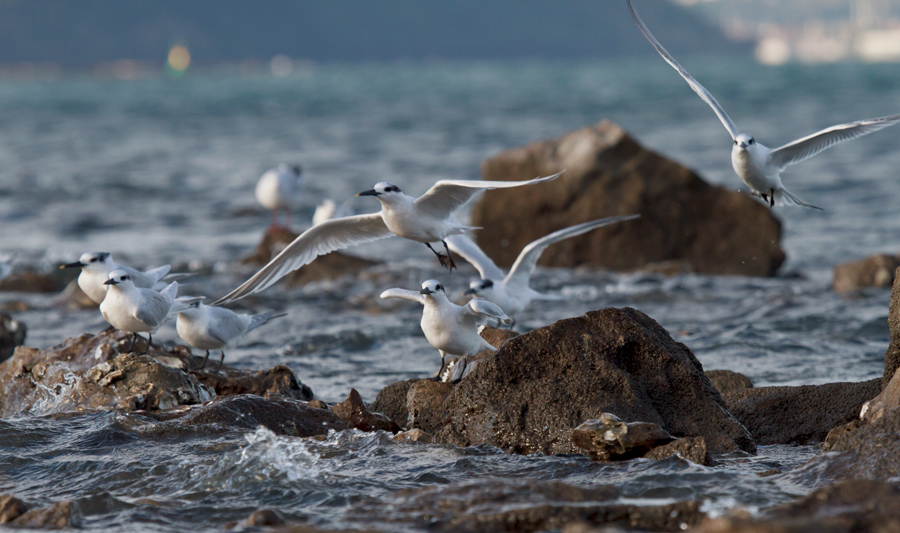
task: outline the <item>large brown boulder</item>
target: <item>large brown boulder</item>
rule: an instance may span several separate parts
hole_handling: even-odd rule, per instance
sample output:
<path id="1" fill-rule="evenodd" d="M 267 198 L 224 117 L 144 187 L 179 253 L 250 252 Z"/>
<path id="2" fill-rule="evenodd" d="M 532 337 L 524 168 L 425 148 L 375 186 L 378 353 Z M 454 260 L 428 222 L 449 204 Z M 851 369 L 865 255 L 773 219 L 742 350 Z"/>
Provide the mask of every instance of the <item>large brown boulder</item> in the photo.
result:
<path id="1" fill-rule="evenodd" d="M 747 451 L 756 450 L 751 436 L 728 411 L 724 400 L 703 372 L 702 366 L 687 347 L 674 341 L 662 327 L 647 315 L 630 308 L 610 309 L 591 312 L 581 317 L 563 320 L 507 341 L 492 358 L 488 358 L 454 388 L 439 407 L 447 416 L 430 418 L 440 422 L 440 427 L 418 427 L 435 435 L 435 441 L 467 446 L 489 443 L 510 452 L 555 454 L 577 452 L 571 440 L 572 429 L 588 420 L 611 412 L 626 421 L 639 421 L 657 424 L 674 436 L 707 436 L 717 452 L 737 446 Z"/>
<path id="2" fill-rule="evenodd" d="M 584 488 L 553 481 L 525 480 L 509 480 L 485 478 L 476 480 L 409 490 L 400 490 L 387 497 L 387 501 L 363 502 L 350 511 L 351 518 L 366 523 L 385 521 L 402 524 L 392 529 L 465 532 L 487 532 L 503 531 L 532 532 L 562 529 L 567 524 L 576 523 L 632 530 L 659 531 L 680 531 L 686 526 L 699 524 L 705 517 L 698 502 L 684 501 L 658 506 L 646 506 L 618 502 L 621 493 L 612 486 Z"/>
<path id="3" fill-rule="evenodd" d="M 618 270 L 631 270 L 654 264 L 678 265 L 678 272 L 687 269 L 698 273 L 761 276 L 773 276 L 786 257 L 780 246 L 781 225 L 768 208 L 745 193 L 710 185 L 686 167 L 642 147 L 618 125 L 607 121 L 559 137 L 503 152 L 483 163 L 482 175 L 485 180 L 520 180 L 567 170 L 561 177 L 547 184 L 486 192 L 472 210 L 472 225 L 482 227 L 477 234 L 478 244 L 501 266 L 509 267 L 526 244 L 555 230 L 602 217 L 640 213 L 641 219 L 613 225 L 556 244 L 541 257 L 540 265 L 570 267 L 584 264 Z"/>
<path id="4" fill-rule="evenodd" d="M 878 395 L 881 389 L 881 378 L 864 382 L 850 383 L 832 383 L 820 385 L 762 387 L 735 391 L 724 395 L 729 410 L 750 432 L 757 444 L 763 445 L 778 444 L 808 444 L 822 442 L 833 427 L 850 422 L 857 418 L 864 403 Z"/>
<path id="5" fill-rule="evenodd" d="M 704 373 L 710 380 L 721 394 L 725 395 L 728 393 L 751 388 L 754 386 L 750 378 L 742 374 L 727 370 L 709 370 Z"/>
<path id="6" fill-rule="evenodd" d="M 888 322 L 890 333 L 890 343 L 885 355 L 885 368 L 883 376 L 883 386 L 886 387 L 896 371 L 900 366 L 900 267 L 896 272 L 890 301 Z"/>
<path id="7" fill-rule="evenodd" d="M 11 357 L 16 347 L 20 345 L 24 344 L 27 330 L 26 325 L 19 321 L 15 320 L 9 315 L 4 313 L 0 313 L 0 362 Z"/>
<path id="8" fill-rule="evenodd" d="M 838 292 L 847 292 L 866 287 L 879 287 L 888 288 L 892 286 L 895 278 L 895 272 L 900 266 L 900 255 L 878 254 L 859 260 L 841 264 L 834 267 L 833 276 L 833 289 Z"/>

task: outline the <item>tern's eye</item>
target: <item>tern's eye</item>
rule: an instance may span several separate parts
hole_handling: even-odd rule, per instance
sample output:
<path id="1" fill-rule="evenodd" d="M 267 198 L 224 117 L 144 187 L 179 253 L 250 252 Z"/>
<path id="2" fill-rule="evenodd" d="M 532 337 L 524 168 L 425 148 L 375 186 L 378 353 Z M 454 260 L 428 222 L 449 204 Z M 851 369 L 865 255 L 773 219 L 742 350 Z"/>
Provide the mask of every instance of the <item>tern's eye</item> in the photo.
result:
<path id="1" fill-rule="evenodd" d="M 443 285 L 438 284 L 436 287 L 436 291 L 437 290 L 443 291 L 444 290 L 442 286 Z"/>
<path id="2" fill-rule="evenodd" d="M 749 141 L 749 144 L 752 144 L 750 145 L 754 144 L 755 141 L 752 137 Z"/>
<path id="3" fill-rule="evenodd" d="M 736 141 L 735 139 L 733 142 L 734 145 L 737 145 L 738 143 L 737 139 Z"/>
<path id="4" fill-rule="evenodd" d="M 90 261 L 91 263 L 96 262 L 99 260 L 98 258 L 94 257 L 95 258 L 91 258 Z"/>

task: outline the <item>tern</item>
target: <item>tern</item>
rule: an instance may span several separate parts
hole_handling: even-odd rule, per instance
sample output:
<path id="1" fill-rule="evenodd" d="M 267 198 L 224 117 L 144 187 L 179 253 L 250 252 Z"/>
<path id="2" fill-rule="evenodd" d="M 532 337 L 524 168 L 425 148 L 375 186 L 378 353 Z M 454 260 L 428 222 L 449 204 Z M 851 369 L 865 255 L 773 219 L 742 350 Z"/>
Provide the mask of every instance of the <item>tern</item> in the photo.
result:
<path id="1" fill-rule="evenodd" d="M 219 365 L 217 371 L 221 369 L 225 354 L 223 349 L 233 347 L 249 332 L 265 324 L 274 318 L 285 316 L 284 314 L 274 315 L 272 311 L 254 315 L 239 314 L 225 308 L 205 305 L 200 302 L 193 302 L 188 307 L 177 314 L 176 329 L 180 337 L 195 349 L 206 350 L 206 355 L 200 368 L 204 368 L 210 354 L 210 350 L 222 349 Z"/>
<path id="2" fill-rule="evenodd" d="M 529 282 L 538 260 L 545 250 L 554 243 L 583 234 L 601 227 L 628 220 L 638 219 L 641 215 L 628 215 L 599 219 L 558 230 L 532 242 L 523 248 L 509 272 L 505 273 L 466 235 L 455 235 L 447 238 L 451 250 L 465 259 L 477 269 L 481 276 L 481 280 L 472 281 L 465 293 L 482 297 L 496 304 L 509 316 L 514 316 L 528 306 L 532 300 L 559 300 L 559 297 L 541 293 L 530 288 Z"/>
<path id="3" fill-rule="evenodd" d="M 98 304 L 102 303 L 107 293 L 109 274 L 114 271 L 123 271 L 128 274 L 130 280 L 136 287 L 149 289 L 154 288 L 161 289 L 166 286 L 159 281 L 168 275 L 171 268 L 170 264 L 147 270 L 142 272 L 127 266 L 116 263 L 108 252 L 88 252 L 81 255 L 79 261 L 62 265 L 59 268 L 82 268 L 77 280 L 78 286 L 93 301 Z M 184 277 L 188 274 L 173 274 L 171 276 Z"/>
<path id="4" fill-rule="evenodd" d="M 174 304 L 178 288 L 178 282 L 172 282 L 160 292 L 135 286 L 130 274 L 123 270 L 113 270 L 104 283 L 109 288 L 100 306 L 101 313 L 108 323 L 117 329 L 133 333 L 132 341 L 129 351 L 133 348 L 139 332 L 147 332 L 149 336 L 147 349 L 142 353 L 147 353 L 152 342 L 152 335 L 166 320 Z"/>
<path id="5" fill-rule="evenodd" d="M 272 211 L 272 220 L 269 230 L 271 232 L 279 228 L 277 213 L 280 209 L 285 211 L 285 228 L 289 227 L 290 217 L 290 211 L 295 205 L 300 188 L 300 178 L 302 171 L 300 166 L 290 166 L 282 164 L 267 171 L 259 178 L 255 191 L 255 195 L 259 203 L 264 207 Z"/>
<path id="6" fill-rule="evenodd" d="M 420 291 L 415 291 L 395 288 L 384 291 L 380 294 L 381 299 L 395 298 L 418 302 L 424 306 L 423 313 L 420 325 L 429 343 L 440 351 L 441 359 L 441 366 L 437 374 L 439 380 L 446 363 L 445 358 L 447 354 L 462 356 L 475 355 L 486 350 L 495 351 L 494 347 L 478 334 L 478 328 L 492 320 L 496 320 L 507 325 L 511 320 L 497 305 L 481 298 L 473 298 L 464 306 L 456 305 L 448 299 L 444 287 L 439 281 L 431 279 L 424 282 Z"/>
<path id="7" fill-rule="evenodd" d="M 421 197 L 415 198 L 405 194 L 395 185 L 385 182 L 378 182 L 373 189 L 361 192 L 356 196 L 375 196 L 383 206 L 380 212 L 328 220 L 312 227 L 300 235 L 280 253 L 242 285 L 217 301 L 213 305 L 228 303 L 265 289 L 287 274 L 313 261 L 317 256 L 348 247 L 374 241 L 395 235 L 424 244 L 437 255 L 442 265 L 455 268 L 444 241 L 447 257 L 433 249 L 430 242 L 443 242 L 448 235 L 465 233 L 478 229 L 458 223 L 452 214 L 468 203 L 477 193 L 487 189 L 508 188 L 539 183 L 557 178 L 561 173 L 525 181 L 484 181 L 440 180 Z M 449 265 L 444 259 L 450 259 Z"/>
<path id="8" fill-rule="evenodd" d="M 626 0 L 630 13 L 643 34 L 656 50 L 684 79 L 695 93 L 712 108 L 733 139 L 731 159 L 734 170 L 744 183 L 752 189 L 751 195 L 760 197 L 772 207 L 776 205 L 798 205 L 809 208 L 820 209 L 801 200 L 784 188 L 781 179 L 781 174 L 787 166 L 804 161 L 839 143 L 861 137 L 900 122 L 900 115 L 870 119 L 832 126 L 774 149 L 769 148 L 757 142 L 753 136 L 740 131 L 711 93 L 691 76 L 657 40 L 651 33 L 633 7 L 631 0 Z"/>

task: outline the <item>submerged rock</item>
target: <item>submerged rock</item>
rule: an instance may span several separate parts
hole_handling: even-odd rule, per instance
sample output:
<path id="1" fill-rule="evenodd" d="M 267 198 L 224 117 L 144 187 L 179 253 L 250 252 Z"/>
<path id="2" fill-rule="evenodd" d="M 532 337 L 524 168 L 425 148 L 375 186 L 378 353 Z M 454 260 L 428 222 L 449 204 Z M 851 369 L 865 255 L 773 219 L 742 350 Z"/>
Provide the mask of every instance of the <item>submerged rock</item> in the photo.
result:
<path id="1" fill-rule="evenodd" d="M 833 278 L 833 289 L 838 292 L 847 292 L 866 287 L 882 287 L 887 288 L 892 286 L 895 276 L 895 272 L 900 266 L 900 255 L 877 254 L 860 260 L 841 264 L 834 267 Z"/>
<path id="2" fill-rule="evenodd" d="M 711 370 L 703 372 L 722 395 L 733 392 L 746 389 L 753 388 L 753 382 L 746 376 L 739 373 L 727 370 Z"/>
<path id="3" fill-rule="evenodd" d="M 700 533 L 774 533 L 807 532 L 811 533 L 838 532 L 887 532 L 900 531 L 900 489 L 893 485 L 863 480 L 852 480 L 817 489 L 810 494 L 795 501 L 768 510 L 759 517 L 752 517 L 747 513 L 710 519 L 692 530 Z"/>
<path id="4" fill-rule="evenodd" d="M 491 444 L 510 452 L 555 454 L 578 452 L 571 438 L 572 429 L 585 420 L 612 413 L 626 420 L 637 420 L 657 424 L 674 436 L 707 436 L 714 453 L 737 446 L 746 451 L 756 451 L 751 435 L 728 411 L 722 397 L 703 372 L 702 366 L 686 346 L 674 341 L 662 327 L 645 314 L 630 308 L 593 311 L 581 317 L 563 320 L 507 341 L 493 357 L 481 363 L 473 373 L 454 387 L 438 409 L 446 414 L 430 418 L 441 422 L 439 428 L 420 427 L 435 434 L 435 441 L 463 446 Z"/>
<path id="5" fill-rule="evenodd" d="M 631 530 L 678 531 L 699 523 L 705 518 L 697 502 L 685 501 L 659 506 L 646 506 L 615 503 L 621 494 L 612 486 L 580 487 L 553 481 L 480 479 L 420 489 L 401 490 L 391 495 L 386 502 L 360 504 L 350 512 L 353 518 L 369 522 L 376 520 L 399 524 L 396 529 L 423 528 L 433 531 L 485 532 L 505 531 L 528 532 L 558 530 L 570 523 L 581 522 L 591 525 L 616 527 Z"/>
<path id="6" fill-rule="evenodd" d="M 890 301 L 888 322 L 890 334 L 890 343 L 885 355 L 885 368 L 883 376 L 883 387 L 886 387 L 898 368 L 900 368 L 900 267 L 896 273 Z"/>
<path id="7" fill-rule="evenodd" d="M 876 379 L 865 382 L 851 383 L 832 383 L 820 385 L 764 387 L 741 390 L 724 395 L 730 411 L 750 432 L 757 444 L 810 444 L 824 441 L 829 431 L 836 426 L 847 423 L 857 418 L 864 403 L 878 394 L 881 389 L 881 379 Z"/>
<path id="8" fill-rule="evenodd" d="M 75 526 L 72 506 L 72 502 L 64 501 L 55 504 L 49 507 L 36 509 L 26 512 L 9 522 L 11 525 L 26 528 L 55 529 L 61 529 Z"/>
<path id="9" fill-rule="evenodd" d="M 338 417 L 351 426 L 362 431 L 376 431 L 381 430 L 396 433 L 400 431 L 400 427 L 386 416 L 380 413 L 370 411 L 363 402 L 361 397 L 356 389 L 351 389 L 347 397 L 344 402 L 336 404 L 332 407 L 332 412 Z"/>
<path id="10" fill-rule="evenodd" d="M 26 324 L 13 319 L 10 315 L 4 313 L 0 313 L 0 362 L 7 359 L 12 356 L 16 347 L 24 344 L 27 331 Z"/>
<path id="11" fill-rule="evenodd" d="M 541 265 L 570 267 L 584 265 L 629 271 L 657 263 L 674 264 L 697 273 L 760 276 L 773 276 L 786 257 L 780 246 L 781 224 L 763 204 L 744 193 L 710 185 L 689 169 L 642 147 L 618 125 L 607 121 L 552 139 L 505 151 L 483 163 L 482 174 L 485 180 L 520 180 L 567 170 L 559 179 L 536 186 L 486 192 L 472 210 L 472 225 L 483 227 L 477 234 L 478 245 L 499 265 L 509 267 L 525 245 L 555 230 L 602 217 L 640 213 L 640 219 L 603 228 L 557 243 L 540 258 Z"/>
<path id="12" fill-rule="evenodd" d="M 0 524 L 8 523 L 24 513 L 28 510 L 27 506 L 20 500 L 11 494 L 0 494 Z"/>
<path id="13" fill-rule="evenodd" d="M 595 460 L 609 461 L 630 459 L 642 456 L 654 448 L 671 442 L 675 439 L 658 425 L 642 422 L 636 422 L 626 423 L 614 415 L 605 412 L 599 419 L 589 420 L 576 427 L 572 432 L 572 441 L 574 445 L 586 452 L 588 456 Z"/>
<path id="14" fill-rule="evenodd" d="M 664 445 L 654 448 L 642 457 L 657 460 L 662 460 L 677 454 L 679 456 L 684 459 L 700 465 L 711 466 L 715 464 L 709 453 L 709 447 L 704 437 L 685 437 Z"/>
<path id="15" fill-rule="evenodd" d="M 314 281 L 334 279 L 344 274 L 353 273 L 378 264 L 379 262 L 339 252 L 331 252 L 285 276 L 287 287 L 298 287 Z M 298 235 L 284 228 L 280 228 L 274 231 L 265 233 L 262 240 L 253 254 L 242 259 L 240 264 L 249 264 L 257 266 L 263 266 L 295 239 Z"/>

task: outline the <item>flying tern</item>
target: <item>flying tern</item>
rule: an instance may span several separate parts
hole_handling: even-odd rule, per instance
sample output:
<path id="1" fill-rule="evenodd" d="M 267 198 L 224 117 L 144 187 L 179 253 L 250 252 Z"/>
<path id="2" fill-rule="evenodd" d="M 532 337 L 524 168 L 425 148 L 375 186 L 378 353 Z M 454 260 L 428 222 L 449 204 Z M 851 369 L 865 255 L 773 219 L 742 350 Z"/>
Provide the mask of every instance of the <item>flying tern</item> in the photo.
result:
<path id="1" fill-rule="evenodd" d="M 212 304 L 221 305 L 265 289 L 287 274 L 313 261 L 317 256 L 348 247 L 374 241 L 395 235 L 424 244 L 435 253 L 443 266 L 455 267 L 445 242 L 446 256 L 434 250 L 430 243 L 443 241 L 449 235 L 464 233 L 479 229 L 461 224 L 452 216 L 479 192 L 489 189 L 518 187 L 553 180 L 561 173 L 525 181 L 484 181 L 440 180 L 418 199 L 405 194 L 395 185 L 385 182 L 378 182 L 373 189 L 361 192 L 356 196 L 373 196 L 380 201 L 382 208 L 380 212 L 328 220 L 312 227 L 300 235 L 280 253 L 242 285 Z"/>
<path id="2" fill-rule="evenodd" d="M 631 0 L 626 0 L 630 13 L 643 34 L 656 50 L 684 79 L 695 93 L 712 108 L 733 139 L 733 144 L 731 157 L 733 169 L 745 184 L 751 188 L 751 194 L 760 197 L 772 207 L 776 205 L 798 205 L 815 209 L 822 209 L 801 200 L 784 188 L 780 175 L 786 167 L 806 160 L 838 143 L 858 138 L 895 124 L 900 120 L 900 115 L 896 115 L 859 121 L 832 126 L 774 149 L 769 148 L 757 142 L 753 136 L 740 131 L 711 93 L 691 76 L 658 41 L 651 33 L 632 5 Z"/>

